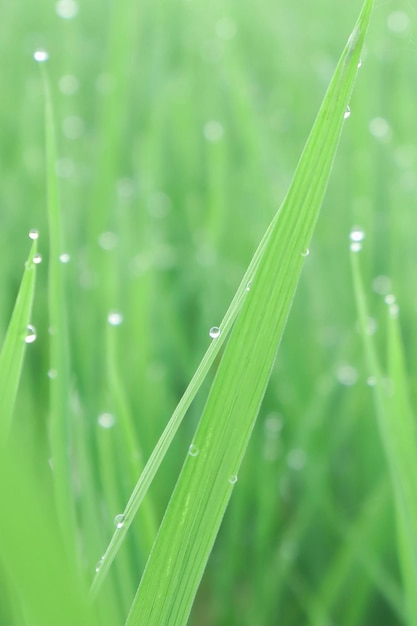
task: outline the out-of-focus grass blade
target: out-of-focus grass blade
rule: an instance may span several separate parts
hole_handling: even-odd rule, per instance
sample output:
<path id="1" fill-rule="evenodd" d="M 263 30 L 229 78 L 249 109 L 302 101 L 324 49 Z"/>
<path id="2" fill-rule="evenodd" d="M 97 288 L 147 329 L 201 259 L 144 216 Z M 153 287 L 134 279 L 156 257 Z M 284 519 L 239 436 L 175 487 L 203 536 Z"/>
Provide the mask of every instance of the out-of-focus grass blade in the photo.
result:
<path id="1" fill-rule="evenodd" d="M 48 298 L 50 333 L 50 369 L 55 374 L 50 380 L 50 439 L 52 454 L 55 492 L 58 514 L 63 531 L 70 545 L 74 545 L 76 524 L 71 487 L 72 477 L 70 458 L 69 400 L 70 396 L 69 367 L 69 350 L 68 346 L 63 272 L 60 257 L 62 250 L 62 220 L 56 171 L 57 155 L 52 97 L 48 77 L 43 63 L 41 66 L 45 97 L 45 128 L 47 189 L 49 236 Z"/>
<path id="2" fill-rule="evenodd" d="M 393 296 L 388 296 L 388 378 L 384 378 L 373 339 L 367 331 L 368 313 L 364 288 L 357 255 L 352 252 L 352 270 L 359 317 L 370 373 L 375 380 L 374 393 L 378 423 L 385 452 L 393 488 L 396 510 L 398 547 L 405 594 L 407 622 L 411 624 L 417 623 L 417 597 L 415 592 L 417 585 L 417 446 L 415 419 L 410 406 L 407 388 L 407 377 L 398 322 L 398 307 Z"/>
<path id="3" fill-rule="evenodd" d="M 0 456 L 0 501 L 1 505 L 0 526 L 0 561 L 8 576 L 13 594 L 2 598 L 2 604 L 9 604 L 16 616 L 14 623 L 23 626 L 41 625 L 46 626 L 60 626 L 69 625 L 80 626 L 97 624 L 96 617 L 87 599 L 87 593 L 81 582 L 76 568 L 74 554 L 69 555 L 63 541 L 52 499 L 49 477 L 35 461 L 23 437 L 12 437 Z"/>
<path id="4" fill-rule="evenodd" d="M 343 53 L 299 163 L 292 183 L 273 227 L 248 295 L 238 316 L 222 359 L 203 414 L 181 474 L 168 507 L 127 620 L 129 626 L 144 624 L 183 624 L 187 621 L 198 586 L 238 475 L 239 468 L 262 401 L 299 278 L 305 254 L 313 232 L 327 184 L 354 83 L 373 2 L 369 0 L 365 3 L 358 21 Z"/>
<path id="5" fill-rule="evenodd" d="M 35 239 L 32 244 L 29 256 L 25 268 L 21 284 L 7 332 L 0 355 L 0 441 L 5 442 L 10 427 L 24 356 L 26 344 L 25 339 L 28 333 L 35 290 L 36 270 L 36 264 L 32 261 L 37 253 L 37 240 Z"/>

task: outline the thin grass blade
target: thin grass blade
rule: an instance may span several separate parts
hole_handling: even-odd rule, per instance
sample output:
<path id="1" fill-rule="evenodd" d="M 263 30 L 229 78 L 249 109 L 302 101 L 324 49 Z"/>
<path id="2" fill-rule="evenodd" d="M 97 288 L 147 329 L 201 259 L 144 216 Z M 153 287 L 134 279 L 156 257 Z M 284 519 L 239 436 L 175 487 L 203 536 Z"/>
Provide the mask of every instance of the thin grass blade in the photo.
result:
<path id="1" fill-rule="evenodd" d="M 384 377 L 373 338 L 367 331 L 368 312 L 362 278 L 357 254 L 352 253 L 352 271 L 361 331 L 364 341 L 370 373 L 374 380 L 374 396 L 379 429 L 385 452 L 393 489 L 397 524 L 398 551 L 403 578 L 407 623 L 417 623 L 417 600 L 415 592 L 417 585 L 417 503 L 416 499 L 417 487 L 417 445 L 415 419 L 411 409 L 407 386 L 407 377 L 398 320 L 398 307 L 392 296 L 388 299 L 388 378 Z"/>
<path id="2" fill-rule="evenodd" d="M 19 291 L 0 355 L 0 396 L 1 400 L 0 419 L 0 441 L 5 442 L 10 428 L 23 363 L 26 344 L 25 339 L 28 333 L 28 326 L 30 325 L 36 278 L 36 265 L 33 260 L 37 252 L 37 238 L 32 244 L 28 259 L 25 264 L 25 268 Z"/>

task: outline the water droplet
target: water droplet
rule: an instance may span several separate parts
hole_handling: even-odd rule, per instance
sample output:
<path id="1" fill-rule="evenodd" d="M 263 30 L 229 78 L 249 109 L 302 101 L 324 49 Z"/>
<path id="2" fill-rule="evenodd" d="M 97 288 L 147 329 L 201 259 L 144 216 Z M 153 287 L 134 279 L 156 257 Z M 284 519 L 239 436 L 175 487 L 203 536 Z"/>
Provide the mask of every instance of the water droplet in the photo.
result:
<path id="1" fill-rule="evenodd" d="M 73 19 L 78 14 L 79 8 L 77 3 L 73 0 L 60 0 L 56 3 L 56 7 L 55 7 L 57 15 L 63 19 Z"/>
<path id="2" fill-rule="evenodd" d="M 372 287 L 375 292 L 381 295 L 385 295 L 389 294 L 392 288 L 392 282 L 390 278 L 384 275 L 381 275 L 374 278 L 372 282 Z"/>
<path id="3" fill-rule="evenodd" d="M 108 231 L 100 234 L 98 240 L 99 244 L 101 248 L 107 251 L 111 251 L 116 247 L 118 242 L 118 238 L 116 234 L 112 232 Z"/>
<path id="4" fill-rule="evenodd" d="M 35 51 L 33 56 L 35 61 L 41 63 L 46 62 L 49 58 L 49 54 L 46 50 L 40 49 L 39 49 Z"/>
<path id="5" fill-rule="evenodd" d="M 310 252 L 310 250 L 311 249 L 307 248 L 301 253 L 301 256 L 305 257 L 309 256 Z"/>
<path id="6" fill-rule="evenodd" d="M 298 471 L 302 470 L 305 466 L 306 462 L 306 455 L 304 451 L 300 449 L 292 449 L 288 454 L 287 459 L 287 463 L 290 469 Z"/>
<path id="7" fill-rule="evenodd" d="M 353 227 L 350 233 L 350 240 L 354 242 L 360 242 L 364 240 L 365 238 L 365 234 L 364 232 L 361 228 L 357 227 Z"/>
<path id="8" fill-rule="evenodd" d="M 59 88 L 62 93 L 69 96 L 75 94 L 78 90 L 79 86 L 79 82 L 76 76 L 70 75 L 63 75 L 59 80 Z"/>
<path id="9" fill-rule="evenodd" d="M 231 475 L 228 480 L 229 483 L 233 485 L 237 483 L 238 479 L 238 476 L 236 475 Z"/>
<path id="10" fill-rule="evenodd" d="M 357 67 L 359 70 L 362 66 L 362 60 L 360 59 L 358 63 Z"/>
<path id="11" fill-rule="evenodd" d="M 39 231 L 36 229 L 31 229 L 29 232 L 29 238 L 33 240 L 37 240 L 39 237 Z"/>
<path id="12" fill-rule="evenodd" d="M 215 326 L 211 328 L 209 332 L 209 336 L 214 339 L 218 338 L 220 336 L 221 332 L 220 328 Z"/>
<path id="13" fill-rule="evenodd" d="M 388 142 L 392 135 L 391 127 L 389 123 L 385 118 L 379 117 L 374 117 L 369 123 L 368 127 L 369 131 L 374 137 L 382 142 Z"/>
<path id="14" fill-rule="evenodd" d="M 198 447 L 194 444 L 192 444 L 189 446 L 188 453 L 189 455 L 194 457 L 199 455 L 199 451 Z"/>
<path id="15" fill-rule="evenodd" d="M 50 369 L 47 374 L 49 378 L 49 379 L 53 380 L 57 378 L 58 374 L 58 373 L 56 369 Z"/>
<path id="16" fill-rule="evenodd" d="M 115 312 L 110 312 L 107 319 L 109 324 L 113 326 L 118 326 L 122 324 L 123 320 L 123 315 L 119 312 L 113 311 Z"/>
<path id="17" fill-rule="evenodd" d="M 372 376 L 369 376 L 367 379 L 367 385 L 372 387 L 376 385 L 376 377 Z"/>
<path id="18" fill-rule="evenodd" d="M 60 262 L 64 264 L 65 264 L 69 263 L 70 259 L 70 255 L 67 253 L 62 253 L 59 257 Z"/>
<path id="19" fill-rule="evenodd" d="M 250 291 L 252 284 L 252 280 L 251 280 L 249 281 L 248 282 L 246 287 L 246 291 Z"/>
<path id="20" fill-rule="evenodd" d="M 401 11 L 393 11 L 388 15 L 387 22 L 388 29 L 393 33 L 400 34 L 405 32 L 409 29 L 410 25 L 410 18 L 405 12 Z"/>
<path id="21" fill-rule="evenodd" d="M 222 125 L 219 121 L 211 120 L 205 124 L 203 131 L 204 136 L 208 141 L 213 142 L 217 142 L 221 140 L 224 134 L 224 130 Z"/>
<path id="22" fill-rule="evenodd" d="M 84 121 L 79 117 L 75 115 L 72 115 L 65 118 L 62 123 L 62 130 L 65 137 L 69 139 L 76 139 L 82 136 L 84 129 Z"/>
<path id="23" fill-rule="evenodd" d="M 25 343 L 29 344 L 34 342 L 36 340 L 37 336 L 36 330 L 34 326 L 32 325 L 28 325 L 27 328 L 25 339 Z"/>
<path id="24" fill-rule="evenodd" d="M 104 556 L 103 555 L 97 563 L 95 569 L 95 570 L 97 574 L 100 570 L 103 564 L 104 560 Z"/>
<path id="25" fill-rule="evenodd" d="M 343 385 L 348 386 L 352 386 L 357 382 L 358 378 L 358 374 L 357 369 L 349 365 L 345 364 L 339 367 L 336 374 L 338 381 Z"/>
<path id="26" fill-rule="evenodd" d="M 351 251 L 357 253 L 355 252 L 360 252 L 362 249 L 362 243 L 358 242 L 353 242 L 352 244 L 351 242 L 350 249 Z"/>
<path id="27" fill-rule="evenodd" d="M 344 114 L 344 119 L 346 119 L 350 117 L 351 113 L 351 111 L 349 105 L 348 105 L 346 110 Z"/>
<path id="28" fill-rule="evenodd" d="M 125 522 L 125 518 L 126 519 L 124 514 L 118 514 L 114 519 L 114 523 L 117 529 L 118 527 L 118 529 L 122 528 Z"/>
<path id="29" fill-rule="evenodd" d="M 115 424 L 116 420 L 114 415 L 110 413 L 106 412 L 101 414 L 100 414 L 97 419 L 98 425 L 102 428 L 107 429 L 112 428 Z"/>
<path id="30" fill-rule="evenodd" d="M 40 264 L 42 261 L 42 255 L 38 253 L 33 256 L 33 263 L 36 264 Z"/>
<path id="31" fill-rule="evenodd" d="M 399 314 L 399 305 L 396 303 L 394 303 L 389 306 L 389 313 L 391 317 L 395 319 L 398 318 Z"/>
<path id="32" fill-rule="evenodd" d="M 372 335 L 376 333 L 378 326 L 377 322 L 374 318 L 370 317 L 368 317 L 366 321 L 366 332 L 368 335 Z"/>
<path id="33" fill-rule="evenodd" d="M 267 436 L 272 437 L 276 437 L 283 427 L 283 421 L 282 416 L 277 413 L 270 413 L 266 418 L 264 424 L 265 432 Z"/>
<path id="34" fill-rule="evenodd" d="M 395 296 L 392 294 L 387 294 L 384 299 L 385 303 L 390 306 L 394 304 L 395 304 L 396 300 Z"/>

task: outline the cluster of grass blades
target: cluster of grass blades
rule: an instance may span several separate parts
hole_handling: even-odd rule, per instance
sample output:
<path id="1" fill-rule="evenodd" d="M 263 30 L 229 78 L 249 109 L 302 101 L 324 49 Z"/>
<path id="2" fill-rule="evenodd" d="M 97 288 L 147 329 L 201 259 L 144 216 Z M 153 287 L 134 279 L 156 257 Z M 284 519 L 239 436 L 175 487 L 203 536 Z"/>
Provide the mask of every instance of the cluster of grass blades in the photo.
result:
<path id="1" fill-rule="evenodd" d="M 52 101 L 45 67 L 41 66 L 46 106 L 46 158 L 49 234 L 48 287 L 49 365 L 49 398 L 48 451 L 43 459 L 36 458 L 36 447 L 27 441 L 18 419 L 12 420 L 25 348 L 24 334 L 30 329 L 38 243 L 34 240 L 0 357 L 1 442 L 12 432 L 0 462 L 1 474 L 10 478 L 1 482 L 0 497 L 8 514 L 1 516 L 0 577 L 4 579 L 7 599 L 0 611 L 1 621 L 12 624 L 117 624 L 123 619 L 128 626 L 186 624 L 223 517 L 240 474 L 240 469 L 267 386 L 327 186 L 345 119 L 349 116 L 349 106 L 374 1 L 367 0 L 344 49 L 282 205 L 262 239 L 222 322 L 210 331 L 212 342 L 146 464 L 135 433 L 134 421 L 123 380 L 118 371 L 117 314 L 110 316 L 105 342 L 106 358 L 104 368 L 120 423 L 121 447 L 125 452 L 116 473 L 111 465 L 118 456 L 105 428 L 99 433 L 95 458 L 89 456 L 88 439 L 91 434 L 77 411 L 70 372 L 72 355 L 67 321 L 65 278 L 61 257 L 64 250 L 62 218 L 55 167 L 57 162 Z M 414 507 L 416 454 L 412 416 L 404 383 L 406 377 L 395 311 L 391 310 L 388 332 L 390 390 L 386 386 L 372 341 L 366 333 L 366 312 L 359 270 L 354 256 L 353 273 L 369 367 L 375 379 L 376 409 L 393 485 L 398 525 L 398 546 L 407 607 L 401 607 L 402 593 L 370 558 L 363 558 L 373 580 L 401 620 L 411 624 L 417 620 L 414 592 L 416 576 L 415 533 L 417 522 Z M 158 531 L 158 512 L 149 496 L 149 488 L 174 439 L 186 413 L 214 366 L 215 377 L 181 472 Z M 103 493 L 109 510 L 121 510 L 119 489 L 125 474 L 129 485 L 139 478 L 123 511 L 116 516 L 116 528 L 111 539 L 97 525 L 100 497 L 96 491 L 96 464 L 104 483 Z M 330 608 L 336 594 L 334 580 L 344 580 L 357 541 L 352 531 L 341 528 L 346 545 L 321 583 L 320 597 L 327 597 Z M 310 623 L 329 623 L 332 612 L 304 590 L 302 581 L 292 580 L 292 594 L 303 600 Z M 370 517 L 387 505 L 388 495 L 383 484 L 365 508 L 356 528 L 370 533 Z M 112 124 L 109 145 L 118 145 L 118 127 L 112 116 L 120 101 L 109 104 L 103 125 Z M 110 181 L 109 164 L 104 149 L 98 170 Z M 91 213 L 87 230 L 106 230 L 105 216 L 98 227 Z M 106 184 L 96 187 L 95 198 L 100 205 L 108 191 Z M 96 572 L 90 590 L 91 554 L 97 554 Z M 127 12 L 120 15 L 120 29 L 129 23 Z M 114 62 L 119 72 L 126 59 L 119 57 Z M 139 560 L 143 574 L 133 578 Z M 405 416 L 398 429 L 394 416 Z M 77 482 L 83 483 L 83 496 L 79 496 Z M 361 597 L 351 612 L 360 611 Z M 131 559 L 134 548 L 142 558 Z M 135 536 L 128 532 L 137 525 Z M 279 575 L 285 578 L 285 565 Z"/>

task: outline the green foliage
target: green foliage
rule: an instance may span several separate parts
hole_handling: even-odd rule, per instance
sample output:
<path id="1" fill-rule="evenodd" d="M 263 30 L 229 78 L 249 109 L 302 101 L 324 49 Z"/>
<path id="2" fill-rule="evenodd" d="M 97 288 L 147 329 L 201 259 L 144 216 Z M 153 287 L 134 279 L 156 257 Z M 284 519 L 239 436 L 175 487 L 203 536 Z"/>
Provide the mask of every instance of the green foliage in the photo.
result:
<path id="1" fill-rule="evenodd" d="M 350 95 L 364 35 L 363 23 L 352 35 L 297 169 L 296 164 L 360 6 L 323 0 L 302 3 L 187 1 L 100 3 L 94 0 L 80 5 L 61 1 L 55 7 L 4 3 L 0 9 L 0 44 L 5 62 L 0 69 L 2 86 L 1 203 L 0 420 L 4 454 L 0 455 L 0 624 L 117 624 L 185 622 L 198 586 L 189 623 L 199 625 L 415 623 L 415 551 L 415 296 L 416 128 L 415 121 L 415 11 L 410 4 L 375 6 L 354 94 Z M 366 233 L 362 250 L 349 265 L 348 234 L 354 225 Z M 344 129 L 320 218 L 312 235 L 342 124 Z M 27 231 L 39 228 L 22 280 L 22 260 L 27 257 Z M 51 59 L 39 69 L 33 61 L 33 50 L 46 47 Z M 24 344 L 27 324 L 36 326 L 36 342 Z M 217 340 L 207 334 L 213 325 L 221 328 Z M 44 261 L 31 268 L 38 247 Z M 285 323 L 286 329 L 274 364 L 276 350 Z M 352 115 L 342 119 L 348 102 Z M 369 18 L 370 0 L 361 19 Z"/>

